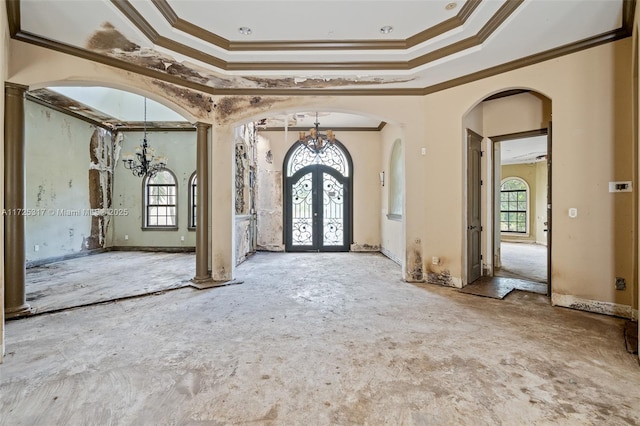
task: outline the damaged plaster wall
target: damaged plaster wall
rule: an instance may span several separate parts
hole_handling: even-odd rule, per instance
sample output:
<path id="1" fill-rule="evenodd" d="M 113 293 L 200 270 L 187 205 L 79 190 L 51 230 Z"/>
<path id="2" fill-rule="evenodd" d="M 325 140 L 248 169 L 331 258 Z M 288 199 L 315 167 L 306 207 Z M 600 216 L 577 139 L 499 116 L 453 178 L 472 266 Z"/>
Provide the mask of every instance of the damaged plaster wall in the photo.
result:
<path id="1" fill-rule="evenodd" d="M 335 136 L 348 150 L 353 161 L 353 240 L 351 251 L 380 251 L 380 212 L 381 186 L 379 177 L 382 145 L 380 132 L 366 131 L 337 131 Z M 283 164 L 285 155 L 298 138 L 298 132 L 268 131 L 260 131 L 258 146 L 257 206 L 258 224 L 258 247 L 267 250 L 283 250 L 283 206 Z"/>
<path id="2" fill-rule="evenodd" d="M 257 249 L 268 251 L 284 251 L 283 230 L 282 166 L 283 156 L 281 144 L 272 143 L 272 139 L 279 136 L 277 132 L 258 132 L 256 148 L 257 158 L 256 195 L 257 235 Z"/>
<path id="3" fill-rule="evenodd" d="M 88 177 L 94 171 L 92 164 L 103 161 L 104 147 L 110 144 L 112 135 L 85 122 L 32 102 L 25 101 L 26 191 L 25 243 L 27 264 L 36 264 L 58 259 L 85 251 L 104 247 L 104 227 L 96 223 L 92 228 L 92 199 L 103 200 L 108 188 L 101 186 L 107 182 L 99 176 L 91 184 Z M 92 147 L 101 153 L 100 161 L 92 151 Z"/>
<path id="4" fill-rule="evenodd" d="M 120 154 L 115 163 L 112 209 L 120 214 L 111 217 L 111 229 L 108 242 L 109 246 L 145 248 L 156 247 L 190 249 L 195 247 L 195 232 L 189 229 L 189 179 L 196 168 L 196 132 L 192 131 L 148 132 L 149 145 L 153 148 L 158 156 L 164 156 L 168 158 L 167 168 L 173 172 L 177 180 L 177 229 L 161 230 L 143 230 L 143 179 L 135 176 L 123 166 L 121 159 L 123 154 L 132 153 L 142 143 L 143 132 L 123 132 L 124 136 L 118 149 Z"/>
<path id="5" fill-rule="evenodd" d="M 255 151 L 256 139 L 254 123 L 249 123 L 235 128 L 235 224 L 235 261 L 237 265 L 243 262 L 250 254 L 256 251 L 255 188 L 254 184 L 256 167 Z"/>

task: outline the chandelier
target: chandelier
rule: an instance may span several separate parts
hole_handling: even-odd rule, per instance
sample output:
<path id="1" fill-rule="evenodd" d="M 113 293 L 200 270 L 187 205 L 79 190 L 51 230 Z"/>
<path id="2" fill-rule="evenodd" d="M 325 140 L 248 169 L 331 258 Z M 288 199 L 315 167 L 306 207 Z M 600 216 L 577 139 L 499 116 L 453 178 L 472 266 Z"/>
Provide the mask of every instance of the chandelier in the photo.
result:
<path id="1" fill-rule="evenodd" d="M 304 146 L 315 154 L 319 154 L 323 152 L 336 141 L 335 136 L 332 130 L 327 130 L 326 134 L 321 134 L 319 130 L 318 114 L 316 111 L 316 118 L 315 127 L 310 129 L 310 135 L 308 135 L 304 132 L 299 132 L 299 139 L 297 142 Z"/>
<path id="2" fill-rule="evenodd" d="M 165 168 L 167 163 L 167 157 L 158 157 L 156 158 L 154 149 L 149 146 L 147 136 L 147 98 L 144 98 L 144 131 L 142 144 L 135 149 L 135 154 L 127 154 L 123 155 L 123 159 L 124 167 L 132 171 L 133 175 L 140 177 L 147 176 L 152 177 Z"/>

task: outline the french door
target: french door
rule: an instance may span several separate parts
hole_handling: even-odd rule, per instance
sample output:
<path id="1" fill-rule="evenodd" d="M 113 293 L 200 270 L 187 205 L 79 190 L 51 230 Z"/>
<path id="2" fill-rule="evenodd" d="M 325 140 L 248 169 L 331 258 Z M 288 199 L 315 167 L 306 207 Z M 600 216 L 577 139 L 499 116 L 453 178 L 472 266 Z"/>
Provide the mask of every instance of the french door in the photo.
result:
<path id="1" fill-rule="evenodd" d="M 348 177 L 344 176 L 334 168 L 321 164 L 312 164 L 300 169 L 286 179 L 286 251 L 349 251 L 350 221 L 350 198 Z"/>

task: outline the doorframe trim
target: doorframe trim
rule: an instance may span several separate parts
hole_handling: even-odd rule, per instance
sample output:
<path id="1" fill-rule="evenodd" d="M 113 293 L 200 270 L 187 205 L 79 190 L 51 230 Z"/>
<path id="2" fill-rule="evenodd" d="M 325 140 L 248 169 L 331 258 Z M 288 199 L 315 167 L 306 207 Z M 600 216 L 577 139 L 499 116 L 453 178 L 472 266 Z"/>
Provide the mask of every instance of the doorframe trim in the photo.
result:
<path id="1" fill-rule="evenodd" d="M 538 136 L 549 136 L 549 127 L 534 130 L 518 132 L 487 137 L 491 142 L 491 150 L 492 154 L 491 163 L 491 201 L 492 209 L 491 238 L 492 242 L 491 246 L 492 252 L 492 276 L 495 276 L 496 233 L 495 227 L 496 219 L 496 213 L 495 208 L 496 198 L 495 183 L 496 159 L 494 155 L 496 143 Z M 548 290 L 547 297 L 551 298 L 551 268 L 549 264 L 547 267 L 547 286 Z M 552 228 L 549 228 L 547 236 L 547 242 L 548 258 L 547 262 L 549 262 L 551 250 L 551 240 Z M 547 156 L 552 155 L 548 151 Z M 550 187 L 547 191 L 551 191 Z M 550 186 L 551 182 L 547 185 Z"/>

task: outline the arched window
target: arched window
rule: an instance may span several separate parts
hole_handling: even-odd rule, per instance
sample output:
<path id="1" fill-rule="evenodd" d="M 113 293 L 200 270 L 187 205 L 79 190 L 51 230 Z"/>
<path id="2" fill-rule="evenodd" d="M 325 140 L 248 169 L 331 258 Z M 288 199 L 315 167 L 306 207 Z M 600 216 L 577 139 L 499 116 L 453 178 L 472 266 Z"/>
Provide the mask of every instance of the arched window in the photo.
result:
<path id="1" fill-rule="evenodd" d="M 510 177 L 503 180 L 501 185 L 500 200 L 500 228 L 501 232 L 527 234 L 529 227 L 529 186 L 523 179 L 516 177 Z"/>
<path id="2" fill-rule="evenodd" d="M 177 181 L 174 174 L 170 170 L 166 169 L 159 172 L 153 177 L 145 176 L 144 183 L 144 204 L 145 208 L 144 221 L 145 228 L 177 228 Z"/>
<path id="3" fill-rule="evenodd" d="M 391 153 L 389 167 L 389 173 L 388 186 L 389 190 L 388 197 L 388 217 L 391 219 L 401 219 L 403 211 L 403 197 L 404 177 L 401 140 L 397 139 L 394 143 Z"/>
<path id="4" fill-rule="evenodd" d="M 197 223 L 196 207 L 197 205 L 197 175 L 195 171 L 194 171 L 189 180 L 189 228 L 195 228 Z"/>

